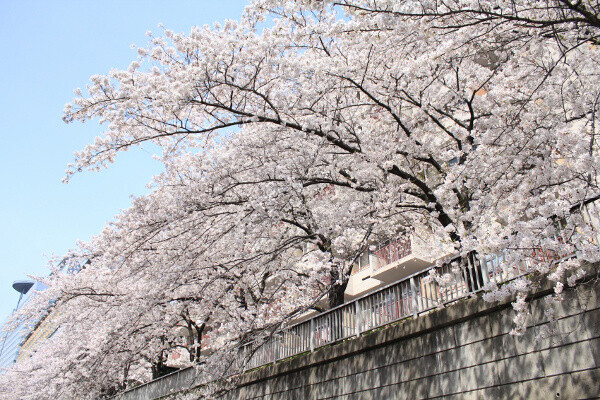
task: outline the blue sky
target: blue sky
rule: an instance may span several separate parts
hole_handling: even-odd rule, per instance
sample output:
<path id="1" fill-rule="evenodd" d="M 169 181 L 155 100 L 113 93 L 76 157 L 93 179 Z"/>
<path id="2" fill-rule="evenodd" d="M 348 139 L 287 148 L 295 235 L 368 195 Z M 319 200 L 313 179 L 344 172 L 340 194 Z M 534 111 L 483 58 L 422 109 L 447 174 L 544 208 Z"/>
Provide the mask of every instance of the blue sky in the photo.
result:
<path id="1" fill-rule="evenodd" d="M 13 280 L 26 279 L 28 274 L 43 275 L 47 273 L 47 259 L 54 254 L 61 256 L 79 240 L 87 241 L 121 210 L 128 207 L 131 195 L 140 195 L 146 192 L 146 184 L 162 170 L 160 164 L 152 159 L 151 150 L 143 149 L 124 153 L 109 170 L 98 173 L 86 172 L 76 175 L 68 185 L 61 183 L 67 164 L 73 161 L 73 152 L 81 149 L 103 130 L 97 122 L 66 124 L 61 120 L 64 104 L 72 100 L 75 87 L 84 88 L 90 75 L 107 73 L 111 68 L 126 68 L 137 55 L 131 44 L 146 45 L 146 30 L 160 34 L 159 23 L 176 32 L 189 32 L 190 27 L 240 17 L 247 0 L 202 0 L 190 1 L 160 0 L 62 1 L 0 0 L 0 161 L 0 322 L 16 305 L 19 296 L 11 287 Z"/>

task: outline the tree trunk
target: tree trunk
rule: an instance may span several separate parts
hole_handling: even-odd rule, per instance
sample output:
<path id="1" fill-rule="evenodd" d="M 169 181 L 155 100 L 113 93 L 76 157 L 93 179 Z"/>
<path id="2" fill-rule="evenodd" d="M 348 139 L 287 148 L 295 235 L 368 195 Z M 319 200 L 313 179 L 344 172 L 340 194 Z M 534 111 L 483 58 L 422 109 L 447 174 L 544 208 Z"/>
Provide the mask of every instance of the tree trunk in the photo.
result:
<path id="1" fill-rule="evenodd" d="M 348 276 L 341 277 L 341 283 L 340 280 L 340 274 L 339 270 L 336 265 L 331 271 L 330 276 L 331 281 L 331 285 L 328 294 L 328 304 L 329 308 L 333 308 L 345 303 L 344 294 L 348 284 L 349 278 Z"/>
<path id="2" fill-rule="evenodd" d="M 169 367 L 165 365 L 161 355 L 161 359 L 154 363 L 153 364 L 151 368 L 152 372 L 152 379 L 156 379 L 173 372 L 177 370 L 178 368 Z"/>

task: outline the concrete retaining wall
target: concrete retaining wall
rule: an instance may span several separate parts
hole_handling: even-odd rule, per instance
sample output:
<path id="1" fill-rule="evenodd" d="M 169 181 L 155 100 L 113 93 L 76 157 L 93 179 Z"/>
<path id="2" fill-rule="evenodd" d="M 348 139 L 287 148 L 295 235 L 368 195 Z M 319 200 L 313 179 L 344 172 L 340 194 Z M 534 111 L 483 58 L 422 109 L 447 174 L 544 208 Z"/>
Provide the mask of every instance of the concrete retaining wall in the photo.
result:
<path id="1" fill-rule="evenodd" d="M 520 337 L 509 335 L 514 315 L 509 301 L 499 305 L 488 304 L 477 298 L 464 300 L 440 310 L 340 343 L 288 361 L 256 370 L 241 377 L 238 389 L 229 393 L 224 399 L 299 399 L 434 399 L 438 398 L 483 399 L 576 399 L 600 397 L 600 291 L 598 283 L 591 281 L 578 289 L 565 292 L 565 300 L 558 312 L 558 334 L 546 339 L 536 340 L 536 336 L 548 325 L 545 300 L 550 290 L 548 285 L 538 291 L 537 298 L 531 301 L 531 313 L 526 334 Z"/>

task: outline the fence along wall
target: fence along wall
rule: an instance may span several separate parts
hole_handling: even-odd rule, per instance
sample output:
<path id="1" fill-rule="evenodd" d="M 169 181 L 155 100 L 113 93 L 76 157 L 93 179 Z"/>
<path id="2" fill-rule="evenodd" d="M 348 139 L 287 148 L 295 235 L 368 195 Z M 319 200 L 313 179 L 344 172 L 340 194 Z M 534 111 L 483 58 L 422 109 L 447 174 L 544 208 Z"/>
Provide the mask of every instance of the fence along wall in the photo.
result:
<path id="1" fill-rule="evenodd" d="M 503 261 L 502 254 L 480 257 L 469 257 L 467 264 L 463 269 L 448 263 L 442 267 L 432 267 L 364 296 L 327 311 L 306 321 L 281 331 L 262 344 L 249 344 L 241 349 L 246 355 L 243 359 L 250 358 L 246 368 L 250 369 L 306 352 L 342 340 L 355 336 L 390 323 L 421 314 L 474 294 L 491 281 L 499 284 L 515 278 L 531 270 L 533 265 L 526 264 L 509 270 L 501 268 Z M 435 268 L 439 276 L 446 277 L 442 283 L 430 278 L 429 272 Z"/>
<path id="2" fill-rule="evenodd" d="M 548 283 L 531 303 L 531 313 L 526 334 L 521 337 L 509 335 L 514 314 L 509 301 L 503 304 L 494 306 L 479 299 L 466 299 L 449 307 L 367 334 L 355 339 L 317 350 L 309 354 L 245 374 L 241 379 L 238 388 L 223 399 L 381 399 L 404 398 L 408 399 L 441 398 L 479 399 L 483 398 L 572 399 L 597 398 L 600 393 L 600 290 L 597 281 L 590 281 L 577 289 L 565 292 L 565 300 L 558 311 L 557 334 L 536 342 L 536 338 L 548 325 L 546 297 L 553 291 Z"/>

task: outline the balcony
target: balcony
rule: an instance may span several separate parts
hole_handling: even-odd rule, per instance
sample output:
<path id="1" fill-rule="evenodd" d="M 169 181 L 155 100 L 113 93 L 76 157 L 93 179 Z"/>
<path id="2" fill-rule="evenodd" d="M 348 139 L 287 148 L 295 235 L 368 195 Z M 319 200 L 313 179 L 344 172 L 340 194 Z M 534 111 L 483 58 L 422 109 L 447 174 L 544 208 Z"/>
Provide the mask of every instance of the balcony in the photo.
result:
<path id="1" fill-rule="evenodd" d="M 439 258 L 446 257 L 452 253 L 451 247 L 442 245 L 439 241 L 433 242 L 431 234 L 413 232 L 413 233 L 402 237 L 389 240 L 380 244 L 361 255 L 354 266 L 345 294 L 345 300 L 349 301 L 386 285 L 403 279 L 429 267 Z"/>
<path id="2" fill-rule="evenodd" d="M 431 265 L 434 260 L 422 254 L 418 238 L 414 235 L 409 235 L 404 237 L 392 240 L 379 245 L 376 249 L 371 252 L 371 263 L 373 270 L 371 277 L 384 282 L 393 282 L 418 272 Z"/>

